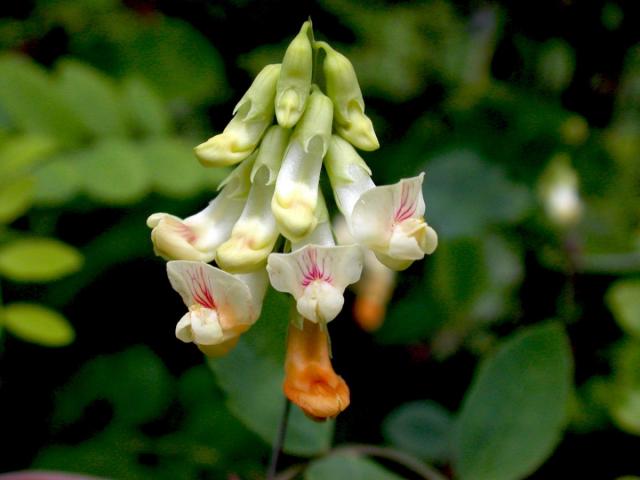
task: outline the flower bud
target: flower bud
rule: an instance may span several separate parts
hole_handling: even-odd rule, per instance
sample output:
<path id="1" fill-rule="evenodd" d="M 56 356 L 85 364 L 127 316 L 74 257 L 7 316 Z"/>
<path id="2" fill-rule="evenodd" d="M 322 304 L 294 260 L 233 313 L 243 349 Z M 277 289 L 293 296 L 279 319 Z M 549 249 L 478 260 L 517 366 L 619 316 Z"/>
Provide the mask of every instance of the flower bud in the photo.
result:
<path id="1" fill-rule="evenodd" d="M 313 55 L 310 39 L 312 33 L 311 21 L 306 21 L 300 31 L 287 48 L 283 59 L 281 72 L 277 84 L 275 104 L 276 117 L 279 125 L 286 128 L 291 128 L 298 122 L 304 110 L 311 86 Z"/>
<path id="2" fill-rule="evenodd" d="M 379 143 L 375 134 L 371 120 L 364 113 L 365 107 L 363 98 L 353 65 L 345 56 L 336 51 L 325 42 L 316 42 L 316 45 L 324 50 L 326 55 L 323 64 L 327 93 L 333 102 L 335 108 L 336 130 L 338 134 L 360 149 L 367 151 L 379 149 Z"/>
<path id="3" fill-rule="evenodd" d="M 304 114 L 293 133 L 278 176 L 271 206 L 280 231 L 288 239 L 296 241 L 310 233 L 318 223 L 316 209 L 318 202 L 318 187 L 323 158 L 328 148 L 331 132 L 333 108 L 330 100 L 318 90 L 315 90 L 310 97 Z"/>
<path id="4" fill-rule="evenodd" d="M 234 109 L 234 117 L 221 134 L 216 135 L 205 142 L 195 147 L 195 153 L 200 162 L 205 166 L 217 167 L 237 164 L 253 152 L 265 131 L 273 121 L 274 101 L 277 81 L 280 73 L 280 64 L 266 66 L 258 75 L 251 86 Z"/>

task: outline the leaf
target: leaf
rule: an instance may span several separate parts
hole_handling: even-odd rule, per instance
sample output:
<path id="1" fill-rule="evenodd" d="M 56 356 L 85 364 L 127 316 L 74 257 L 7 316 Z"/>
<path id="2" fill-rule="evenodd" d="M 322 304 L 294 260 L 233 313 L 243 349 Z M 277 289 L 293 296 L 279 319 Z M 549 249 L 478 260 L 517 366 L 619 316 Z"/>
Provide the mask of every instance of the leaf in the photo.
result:
<path id="1" fill-rule="evenodd" d="M 284 295 L 272 293 L 268 296 L 263 314 L 257 324 L 247 333 L 243 335 L 235 349 L 223 358 L 209 360 L 209 365 L 215 373 L 219 384 L 226 394 L 228 407 L 237 418 L 269 444 L 274 441 L 285 402 L 282 386 L 284 374 L 282 361 L 288 322 L 288 305 L 283 301 Z M 284 449 L 287 453 L 302 456 L 312 456 L 328 450 L 333 430 L 333 422 L 317 423 L 306 418 L 301 410 L 294 407 L 291 411 Z"/>
<path id="2" fill-rule="evenodd" d="M 450 439 L 453 426 L 453 421 L 450 412 L 435 402 L 427 400 L 425 401 L 417 401 L 404 404 L 394 410 L 385 420 L 383 424 L 384 438 L 397 448 L 412 454 L 426 461 L 445 463 L 450 459 Z"/>
<path id="3" fill-rule="evenodd" d="M 24 174 L 29 172 L 32 168 L 48 158 L 53 153 L 58 149 L 58 144 L 53 138 L 39 135 L 14 135 L 0 142 L 0 184 L 4 183 Z"/>
<path id="4" fill-rule="evenodd" d="M 46 72 L 34 63 L 24 58 L 14 55 L 5 55 L 0 58 L 0 106 L 7 111 L 11 119 L 16 126 L 27 133 L 50 136 L 64 143 L 77 143 L 85 137 L 88 133 L 80 120 L 57 90 Z"/>
<path id="5" fill-rule="evenodd" d="M 58 347 L 65 346 L 73 342 L 75 335 L 73 328 L 67 320 L 59 313 L 44 306 L 31 303 L 10 303 L 0 313 L 0 317 L 6 330 L 25 341 L 48 347 Z"/>
<path id="6" fill-rule="evenodd" d="M 13 182 L 0 188 L 0 223 L 10 223 L 25 213 L 30 207 L 32 202 L 34 189 L 34 179 L 30 177 L 23 177 Z"/>
<path id="7" fill-rule="evenodd" d="M 45 238 L 18 239 L 0 247 L 0 274 L 13 280 L 43 282 L 50 281 L 70 274 L 80 269 L 83 262 L 83 258 L 80 252 L 71 246 L 55 239 Z"/>
<path id="8" fill-rule="evenodd" d="M 35 201 L 38 205 L 57 206 L 62 204 L 72 199 L 80 190 L 82 181 L 75 160 L 78 155 L 67 154 L 54 159 L 35 171 L 34 176 L 36 181 L 35 194 Z"/>
<path id="9" fill-rule="evenodd" d="M 122 14 L 117 16 L 118 25 L 114 27 L 114 15 L 107 14 L 100 17 L 82 43 L 78 42 L 74 45 L 82 56 L 90 63 L 123 76 L 134 74 L 141 75 L 166 99 L 183 103 L 199 104 L 205 101 L 218 101 L 225 98 L 228 91 L 224 75 L 222 59 L 217 51 L 205 37 L 188 23 L 182 20 L 161 15 L 153 15 L 142 19 L 137 15 Z"/>
<path id="10" fill-rule="evenodd" d="M 126 107 L 128 120 L 134 130 L 146 136 L 155 136 L 168 133 L 171 129 L 171 120 L 166 107 L 162 99 L 148 83 L 142 78 L 138 76 L 134 76 L 125 78 L 122 87 L 122 91 L 123 103 Z"/>
<path id="11" fill-rule="evenodd" d="M 612 362 L 613 366 L 613 381 L 608 391 L 608 406 L 611 417 L 615 424 L 623 431 L 636 435 L 640 435 L 640 370 L 638 366 L 640 362 L 640 342 L 634 338 L 625 337 L 615 348 Z"/>
<path id="12" fill-rule="evenodd" d="M 120 205 L 132 203 L 143 197 L 149 190 L 151 186 L 151 175 L 141 155 L 133 145 L 124 141 L 116 140 L 107 140 L 84 152 L 82 157 L 78 163 L 78 168 L 81 175 L 84 190 L 92 199 L 109 204 Z"/>
<path id="13" fill-rule="evenodd" d="M 193 149 L 178 140 L 170 138 L 157 138 L 140 145 L 140 150 L 149 170 L 153 176 L 154 190 L 169 197 L 181 198 L 193 195 L 201 190 L 205 182 L 210 186 L 215 183 L 219 183 L 228 173 L 226 169 L 207 169 L 201 166 L 193 154 Z"/>
<path id="14" fill-rule="evenodd" d="M 57 66 L 57 90 L 71 109 L 83 124 L 85 129 L 91 132 L 95 137 L 116 136 L 124 136 L 127 132 L 124 111 L 116 90 L 110 79 L 99 71 L 87 65 L 72 59 L 66 59 L 59 62 Z"/>
<path id="15" fill-rule="evenodd" d="M 106 400 L 113 407 L 113 422 L 129 425 L 138 425 L 152 420 L 164 412 L 172 400 L 173 379 L 161 359 L 146 346 L 135 346 L 122 352 L 110 355 L 98 356 L 82 366 L 69 383 L 62 388 L 57 395 L 53 423 L 57 426 L 71 425 L 80 419 L 86 407 L 98 400 Z"/>
<path id="16" fill-rule="evenodd" d="M 368 459 L 356 455 L 344 454 L 335 454 L 313 461 L 305 472 L 304 479 L 309 480 L 345 479 L 354 480 L 401 480 L 402 477 L 396 475 L 383 468 L 376 463 Z"/>
<path id="17" fill-rule="evenodd" d="M 474 153 L 466 150 L 455 150 L 436 157 L 426 165 L 427 174 L 424 186 L 424 195 L 427 207 L 427 219 L 442 238 L 471 237 L 479 235 L 492 226 L 518 222 L 526 215 L 532 203 L 529 191 L 524 186 L 511 182 L 499 167 L 487 163 Z"/>
<path id="18" fill-rule="evenodd" d="M 523 478 L 534 471 L 551 453 L 560 439 L 567 419 L 569 395 L 572 375 L 572 360 L 567 338 L 560 326 L 552 323 L 527 328 L 507 339 L 494 355 L 481 365 L 464 400 L 454 435 L 455 468 L 461 480 L 513 480 Z"/>
<path id="19" fill-rule="evenodd" d="M 640 280 L 635 279 L 629 280 L 620 280 L 614 283 L 609 289 L 606 295 L 606 301 L 616 320 L 622 329 L 628 334 L 640 339 Z"/>

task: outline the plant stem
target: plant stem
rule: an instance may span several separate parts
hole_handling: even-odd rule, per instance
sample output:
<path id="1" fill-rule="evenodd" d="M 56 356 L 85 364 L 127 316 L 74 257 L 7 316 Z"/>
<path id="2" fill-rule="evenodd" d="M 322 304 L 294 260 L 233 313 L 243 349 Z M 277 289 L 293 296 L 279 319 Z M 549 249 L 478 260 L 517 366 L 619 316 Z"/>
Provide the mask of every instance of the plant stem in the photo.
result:
<path id="1" fill-rule="evenodd" d="M 283 412 L 278 429 L 277 436 L 273 445 L 269 466 L 266 475 L 266 480 L 275 480 L 278 461 L 282 451 L 285 440 L 291 406 L 290 399 L 286 398 Z"/>
<path id="2" fill-rule="evenodd" d="M 449 480 L 434 468 L 426 464 L 420 460 L 406 453 L 387 447 L 380 447 L 373 445 L 357 444 L 347 445 L 334 449 L 330 454 L 349 453 L 372 456 L 386 459 L 394 462 L 410 470 L 420 476 L 425 480 Z"/>

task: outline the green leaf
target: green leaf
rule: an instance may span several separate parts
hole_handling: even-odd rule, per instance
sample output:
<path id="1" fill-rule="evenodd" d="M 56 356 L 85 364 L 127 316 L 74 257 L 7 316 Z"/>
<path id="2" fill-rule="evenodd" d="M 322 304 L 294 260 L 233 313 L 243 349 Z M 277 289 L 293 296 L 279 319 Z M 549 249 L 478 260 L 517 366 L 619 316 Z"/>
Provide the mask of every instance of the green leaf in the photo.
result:
<path id="1" fill-rule="evenodd" d="M 46 72 L 34 63 L 24 58 L 13 55 L 5 55 L 0 58 L 0 107 L 7 111 L 14 124 L 19 128 L 28 133 L 50 136 L 59 140 L 63 143 L 77 143 L 85 137 L 88 133 L 80 120 L 57 90 Z"/>
<path id="2" fill-rule="evenodd" d="M 147 167 L 142 156 L 132 144 L 118 140 L 107 140 L 84 152 L 77 165 L 83 181 L 83 188 L 90 197 L 98 201 L 115 205 L 123 205 L 135 202 L 143 197 L 149 190 L 151 186 L 151 173 Z"/>
<path id="3" fill-rule="evenodd" d="M 39 135 L 16 135 L 0 142 L 0 184 L 15 178 L 29 172 L 34 166 L 45 160 L 58 149 L 58 144 L 53 138 Z"/>
<path id="4" fill-rule="evenodd" d="M 192 196 L 201 190 L 206 180 L 209 187 L 215 183 L 219 183 L 224 177 L 228 173 L 226 169 L 207 169 L 201 166 L 193 154 L 193 149 L 178 140 L 169 138 L 160 138 L 148 141 L 140 146 L 140 151 L 147 165 L 153 176 L 154 190 L 169 197 L 180 198 Z"/>
<path id="5" fill-rule="evenodd" d="M 226 394 L 228 407 L 237 418 L 269 444 L 274 441 L 285 402 L 282 386 L 284 377 L 283 362 L 289 307 L 283 299 L 284 295 L 272 293 L 268 296 L 262 317 L 249 332 L 243 335 L 235 349 L 223 358 L 209 360 L 209 365 L 215 373 L 219 384 Z M 287 453 L 302 456 L 311 456 L 327 451 L 329 447 L 333 430 L 333 422 L 318 423 L 310 420 L 295 406 L 291 411 L 284 449 Z"/>
<path id="6" fill-rule="evenodd" d="M 83 258 L 79 251 L 73 247 L 58 240 L 46 238 L 18 239 L 0 247 L 0 274 L 13 280 L 20 281 L 26 281 L 47 282 L 68 275 L 80 269 L 83 262 Z"/>
<path id="7" fill-rule="evenodd" d="M 23 214 L 29 209 L 32 203 L 34 188 L 34 179 L 30 177 L 23 177 L 10 184 L 0 187 L 0 223 L 10 223 Z"/>
<path id="8" fill-rule="evenodd" d="M 124 112 L 115 87 L 109 78 L 96 69 L 75 60 L 66 59 L 59 62 L 57 66 L 57 90 L 87 130 L 97 137 L 112 136 L 124 136 L 127 132 Z"/>
<path id="9" fill-rule="evenodd" d="M 25 341 L 48 347 L 59 347 L 67 345 L 73 342 L 75 335 L 73 328 L 69 322 L 59 313 L 44 306 L 30 303 L 10 303 L 0 313 L 0 317 L 6 330 Z"/>
<path id="10" fill-rule="evenodd" d="M 142 78 L 138 76 L 125 78 L 122 87 L 122 91 L 123 103 L 126 107 L 128 120 L 134 130 L 145 136 L 155 136 L 169 133 L 172 127 L 172 123 L 167 109 L 162 99 L 148 83 Z"/>
<path id="11" fill-rule="evenodd" d="M 78 171 L 78 167 L 76 161 L 77 155 L 68 154 L 54 159 L 35 171 L 34 176 L 36 181 L 35 194 L 35 202 L 40 205 L 53 206 L 58 206 L 70 200 L 77 195 L 81 188 L 82 180 Z"/>
<path id="12" fill-rule="evenodd" d="M 166 410 L 173 398 L 173 379 L 161 359 L 146 346 L 136 346 L 119 353 L 97 357 L 82 366 L 69 383 L 62 388 L 57 395 L 53 423 L 57 426 L 71 425 L 80 419 L 85 408 L 97 400 L 106 400 L 113 408 L 113 422 L 129 425 L 136 425 L 151 421 Z"/>
<path id="13" fill-rule="evenodd" d="M 625 337 L 615 348 L 612 362 L 613 366 L 613 380 L 608 392 L 608 405 L 611 417 L 615 424 L 623 431 L 636 435 L 640 435 L 640 370 L 638 366 L 640 362 L 640 342 L 634 338 Z"/>
<path id="14" fill-rule="evenodd" d="M 396 475 L 383 468 L 376 463 L 368 459 L 352 454 L 334 454 L 312 462 L 309 467 L 305 472 L 304 479 L 309 480 L 345 479 L 354 480 L 401 480 L 402 477 Z"/>
<path id="15" fill-rule="evenodd" d="M 616 282 L 611 286 L 606 295 L 606 301 L 620 327 L 628 334 L 640 339 L 640 279 L 633 279 L 629 280 L 620 280 Z"/>
<path id="16" fill-rule="evenodd" d="M 383 432 L 386 439 L 397 448 L 412 454 L 426 461 L 446 463 L 450 457 L 450 439 L 453 427 L 453 421 L 450 412 L 435 402 L 427 400 L 407 403 L 394 410 L 385 420 L 383 424 Z"/>
<path id="17" fill-rule="evenodd" d="M 185 21 L 157 15 L 152 21 L 132 24 L 133 28 L 128 38 L 123 38 L 124 42 L 119 45 L 120 55 L 118 59 L 120 72 L 135 72 L 145 76 L 166 98 L 177 100 L 185 100 L 191 103 L 198 103 L 204 100 L 222 100 L 227 94 L 226 83 L 224 79 L 222 61 L 219 54 L 204 36 Z"/>
<path id="18" fill-rule="evenodd" d="M 456 150 L 437 156 L 428 163 L 426 169 L 427 174 L 424 186 L 424 195 L 427 207 L 427 218 L 442 238 L 471 237 L 479 235 L 492 226 L 518 222 L 526 215 L 532 204 L 530 192 L 523 186 L 510 181 L 498 166 L 487 163 L 473 152 L 464 150 Z"/>
<path id="19" fill-rule="evenodd" d="M 572 360 L 567 337 L 558 324 L 549 323 L 527 328 L 507 339 L 494 355 L 482 364 L 464 400 L 454 437 L 455 468 L 461 480 L 516 480 L 531 474 L 549 456 L 560 439 L 567 419 L 569 397 L 572 374 Z"/>

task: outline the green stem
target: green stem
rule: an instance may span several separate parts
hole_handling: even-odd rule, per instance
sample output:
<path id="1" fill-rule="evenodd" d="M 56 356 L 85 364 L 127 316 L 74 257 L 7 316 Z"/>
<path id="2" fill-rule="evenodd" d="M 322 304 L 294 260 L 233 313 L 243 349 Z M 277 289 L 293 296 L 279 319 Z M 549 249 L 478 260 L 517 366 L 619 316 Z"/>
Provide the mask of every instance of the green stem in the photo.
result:
<path id="1" fill-rule="evenodd" d="M 276 480 L 276 474 L 278 461 L 283 449 L 288 423 L 289 413 L 290 415 L 291 404 L 290 400 L 286 397 L 283 413 L 279 424 L 277 436 L 272 448 L 272 451 L 269 466 L 266 475 L 266 480 Z"/>
<path id="2" fill-rule="evenodd" d="M 387 447 L 381 447 L 373 445 L 359 444 L 341 446 L 331 451 L 332 454 L 347 453 L 377 457 L 389 460 L 410 470 L 425 480 L 448 480 L 446 476 L 442 475 L 439 471 L 416 458 L 403 452 Z"/>

